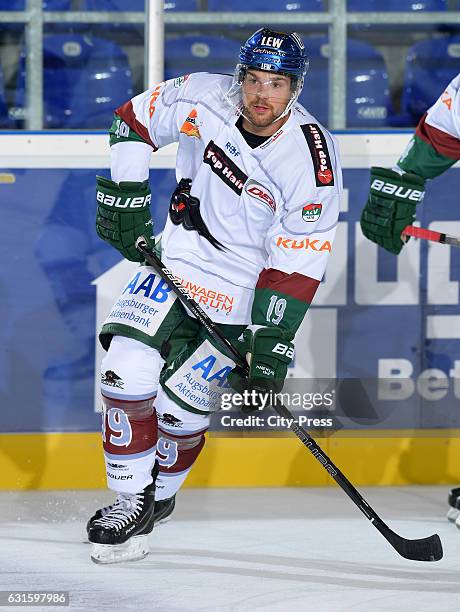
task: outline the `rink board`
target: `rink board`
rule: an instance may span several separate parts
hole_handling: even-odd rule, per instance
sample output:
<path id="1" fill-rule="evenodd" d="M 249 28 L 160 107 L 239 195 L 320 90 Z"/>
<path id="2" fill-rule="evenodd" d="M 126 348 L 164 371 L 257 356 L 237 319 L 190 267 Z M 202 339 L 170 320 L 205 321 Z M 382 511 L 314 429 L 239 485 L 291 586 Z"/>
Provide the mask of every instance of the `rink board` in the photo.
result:
<path id="1" fill-rule="evenodd" d="M 2 468 L 1 488 L 103 487 L 104 475 L 100 445 L 97 388 L 93 373 L 103 354 L 95 339 L 96 332 L 133 266 L 97 237 L 94 230 L 94 174 L 108 175 L 107 137 L 99 134 L 1 134 L 0 139 L 0 198 L 4 231 L 1 238 L 0 303 L 0 464 Z M 290 376 L 336 378 L 373 378 L 391 372 L 407 375 L 408 389 L 404 396 L 392 398 L 392 408 L 375 422 L 376 437 L 353 422 L 350 430 L 322 440 L 324 450 L 360 484 L 434 483 L 460 480 L 457 435 L 460 425 L 460 384 L 459 253 L 452 248 L 411 241 L 401 258 L 390 257 L 362 238 L 358 221 L 368 191 L 369 165 L 391 166 L 411 136 L 407 134 L 338 134 L 344 168 L 345 192 L 337 237 L 328 271 L 297 339 L 298 352 Z M 190 486 L 327 485 L 327 476 L 294 438 L 211 438 L 189 480 Z M 456 195 L 460 181 L 459 168 L 454 168 L 428 187 L 426 200 L 418 215 L 421 225 L 460 235 Z M 170 194 L 174 186 L 174 146 L 152 155 L 151 177 L 154 218 L 158 232 L 163 228 Z"/>
<path id="2" fill-rule="evenodd" d="M 416 435 L 398 437 L 393 430 L 379 432 L 379 437 L 345 437 L 338 433 L 331 439 L 316 439 L 321 447 L 355 485 L 396 485 L 436 483 L 442 484 L 460 481 L 459 461 L 460 453 L 460 430 L 441 431 L 425 431 L 422 436 Z M 205 447 L 185 483 L 185 487 L 235 487 L 334 486 L 334 481 L 297 439 L 292 437 L 274 438 L 222 438 L 208 437 Z M 0 489 L 98 489 L 106 486 L 100 433 L 49 433 L 45 434 L 4 434 L 0 436 L 2 475 Z"/>

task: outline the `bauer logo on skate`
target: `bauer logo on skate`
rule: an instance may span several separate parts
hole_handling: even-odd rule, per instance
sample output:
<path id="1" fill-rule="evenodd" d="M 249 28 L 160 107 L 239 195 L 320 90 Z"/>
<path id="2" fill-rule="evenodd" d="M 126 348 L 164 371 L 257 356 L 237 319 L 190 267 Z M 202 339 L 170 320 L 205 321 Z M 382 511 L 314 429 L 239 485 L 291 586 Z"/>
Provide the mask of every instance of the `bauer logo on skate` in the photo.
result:
<path id="1" fill-rule="evenodd" d="M 276 240 L 276 246 L 281 249 L 292 250 L 304 250 L 316 252 L 332 252 L 331 242 L 328 240 L 305 238 L 301 240 L 286 238 L 278 236 Z"/>

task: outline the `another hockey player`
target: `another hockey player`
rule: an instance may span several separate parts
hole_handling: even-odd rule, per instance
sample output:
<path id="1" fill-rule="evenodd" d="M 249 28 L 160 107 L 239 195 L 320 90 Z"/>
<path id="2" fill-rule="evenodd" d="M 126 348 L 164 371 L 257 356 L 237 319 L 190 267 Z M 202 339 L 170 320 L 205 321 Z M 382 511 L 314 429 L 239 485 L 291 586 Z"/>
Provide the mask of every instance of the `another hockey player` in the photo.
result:
<path id="1" fill-rule="evenodd" d="M 297 101 L 308 65 L 304 46 L 297 34 L 261 29 L 256 31 L 242 47 L 234 78 L 200 72 L 161 83 L 118 108 L 111 130 L 111 180 L 97 177 L 97 233 L 130 260 L 143 262 L 134 245 L 139 235 L 145 235 L 153 248 L 161 249 L 161 258 L 244 355 L 251 355 L 249 379 L 242 380 L 234 370 L 233 362 L 217 348 L 198 323 L 185 312 L 166 283 L 149 266 L 141 266 L 120 295 L 102 329 L 100 340 L 108 352 L 102 363 L 103 442 L 109 488 L 117 493 L 116 503 L 93 516 L 87 530 L 96 563 L 144 557 L 148 551 L 147 537 L 155 521 L 154 499 L 167 504 L 173 499 L 203 447 L 211 411 L 219 407 L 219 393 L 229 381 L 233 387 L 251 387 L 257 372 L 258 389 L 281 390 L 293 352 L 292 341 L 323 276 L 335 236 L 342 182 L 336 142 Z M 153 149 L 178 141 L 176 173 L 178 183 L 171 200 L 169 216 L 159 245 L 155 245 L 150 209 L 149 160 Z"/>
<path id="2" fill-rule="evenodd" d="M 392 253 L 399 254 L 405 243 L 401 236 L 402 229 L 414 222 L 416 214 L 416 206 L 423 200 L 426 180 L 439 176 L 460 159 L 460 73 L 451 82 L 435 103 L 421 119 L 409 144 L 393 169 L 371 167 L 371 183 L 369 196 L 361 217 L 361 228 L 366 237 Z M 460 527 L 460 487 L 451 491 L 448 499 L 450 507 L 446 517 Z"/>

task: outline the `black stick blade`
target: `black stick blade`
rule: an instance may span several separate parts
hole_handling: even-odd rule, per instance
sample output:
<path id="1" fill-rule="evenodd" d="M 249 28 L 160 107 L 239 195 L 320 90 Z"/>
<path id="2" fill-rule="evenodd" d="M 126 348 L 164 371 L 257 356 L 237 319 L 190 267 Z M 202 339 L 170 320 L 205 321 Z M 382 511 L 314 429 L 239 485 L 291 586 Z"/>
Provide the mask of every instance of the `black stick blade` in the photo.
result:
<path id="1" fill-rule="evenodd" d="M 441 540 L 437 534 L 424 538 L 411 540 L 403 538 L 392 531 L 390 536 L 385 536 L 401 556 L 407 559 L 419 561 L 437 561 L 443 558 L 443 550 Z"/>

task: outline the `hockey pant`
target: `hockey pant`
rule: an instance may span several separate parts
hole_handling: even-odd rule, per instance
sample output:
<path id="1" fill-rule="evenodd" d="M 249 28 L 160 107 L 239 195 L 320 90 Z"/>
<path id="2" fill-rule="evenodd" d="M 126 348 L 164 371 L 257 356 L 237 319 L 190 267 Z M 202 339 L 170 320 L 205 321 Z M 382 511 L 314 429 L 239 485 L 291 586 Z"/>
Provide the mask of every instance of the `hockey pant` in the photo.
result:
<path id="1" fill-rule="evenodd" d="M 219 409 L 220 396 L 226 388 L 226 378 L 234 363 L 220 351 L 197 320 L 189 317 L 167 284 L 148 266 L 139 266 L 120 294 L 102 328 L 100 338 L 103 347 L 108 351 L 102 363 L 101 380 L 104 419 L 103 440 L 108 486 L 116 492 L 137 493 L 151 483 L 151 470 L 157 457 L 160 465 L 160 473 L 157 479 L 157 499 L 165 499 L 174 495 L 182 484 L 204 445 L 204 434 L 209 426 L 209 413 Z M 245 326 L 241 325 L 221 325 L 228 338 L 238 338 Z"/>

